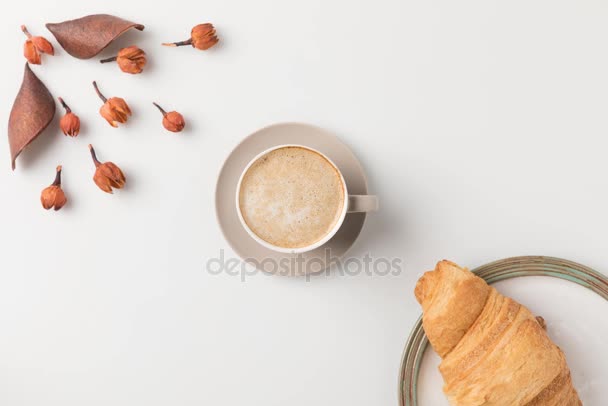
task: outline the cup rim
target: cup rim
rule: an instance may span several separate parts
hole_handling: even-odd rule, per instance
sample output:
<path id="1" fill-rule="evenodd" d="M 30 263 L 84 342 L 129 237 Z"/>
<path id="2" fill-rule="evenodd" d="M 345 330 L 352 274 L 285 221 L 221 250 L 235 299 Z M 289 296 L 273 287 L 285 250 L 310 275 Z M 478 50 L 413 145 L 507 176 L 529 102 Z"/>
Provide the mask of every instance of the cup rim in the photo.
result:
<path id="1" fill-rule="evenodd" d="M 346 182 L 340 169 L 327 155 L 316 149 L 305 145 L 292 143 L 288 144 L 283 144 L 271 147 L 261 152 L 252 158 L 244 168 L 240 174 L 235 193 L 235 199 L 236 209 L 239 221 L 250 237 L 263 246 L 271 250 L 282 253 L 291 254 L 298 254 L 307 252 L 315 249 L 327 243 L 338 231 L 341 227 L 346 217 L 348 210 L 349 196 Z M 240 204 L 240 195 L 241 185 L 244 177 L 253 164 L 265 155 L 273 151 L 289 147 L 296 147 L 306 149 L 320 155 L 331 164 L 339 175 L 343 190 L 344 196 L 344 201 L 341 213 L 333 228 L 322 238 L 314 243 L 304 247 L 292 248 L 277 246 L 266 241 L 253 232 L 245 220 L 241 211 Z"/>

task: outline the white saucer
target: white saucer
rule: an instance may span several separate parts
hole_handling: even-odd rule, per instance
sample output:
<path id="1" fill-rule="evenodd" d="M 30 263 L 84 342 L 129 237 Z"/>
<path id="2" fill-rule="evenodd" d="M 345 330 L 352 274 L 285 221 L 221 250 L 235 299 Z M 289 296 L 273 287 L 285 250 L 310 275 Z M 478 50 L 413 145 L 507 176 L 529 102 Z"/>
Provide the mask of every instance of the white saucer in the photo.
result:
<path id="1" fill-rule="evenodd" d="M 321 272 L 329 269 L 336 261 L 343 257 L 356 240 L 363 227 L 366 217 L 365 213 L 356 213 L 348 214 L 342 226 L 333 238 L 324 245 L 314 250 L 301 254 L 283 254 L 265 248 L 250 237 L 239 221 L 235 203 L 235 196 L 238 180 L 247 163 L 261 152 L 274 146 L 285 144 L 296 144 L 308 146 L 318 150 L 329 157 L 338 166 L 344 177 L 350 194 L 368 194 L 367 182 L 362 166 L 348 147 L 336 136 L 320 128 L 311 125 L 296 123 L 282 123 L 269 126 L 255 132 L 238 144 L 225 161 L 218 177 L 216 188 L 216 213 L 219 224 L 225 238 L 237 255 L 258 269 L 276 274 L 294 276 Z"/>

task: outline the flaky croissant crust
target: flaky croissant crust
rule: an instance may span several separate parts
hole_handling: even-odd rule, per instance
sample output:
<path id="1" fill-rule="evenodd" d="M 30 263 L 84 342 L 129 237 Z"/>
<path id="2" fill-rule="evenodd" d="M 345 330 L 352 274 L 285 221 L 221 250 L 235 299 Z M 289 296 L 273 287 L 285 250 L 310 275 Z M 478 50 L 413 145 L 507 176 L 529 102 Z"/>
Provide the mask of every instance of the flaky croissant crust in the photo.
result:
<path id="1" fill-rule="evenodd" d="M 529 405 L 557 406 L 582 405 L 573 386 L 563 352 L 550 340 L 541 324 L 527 308 L 509 298 L 502 295 L 468 270 L 448 261 L 440 261 L 434 270 L 424 274 L 416 284 L 415 295 L 423 310 L 423 326 L 431 344 L 442 359 L 439 369 L 444 379 L 444 391 L 453 406 Z"/>

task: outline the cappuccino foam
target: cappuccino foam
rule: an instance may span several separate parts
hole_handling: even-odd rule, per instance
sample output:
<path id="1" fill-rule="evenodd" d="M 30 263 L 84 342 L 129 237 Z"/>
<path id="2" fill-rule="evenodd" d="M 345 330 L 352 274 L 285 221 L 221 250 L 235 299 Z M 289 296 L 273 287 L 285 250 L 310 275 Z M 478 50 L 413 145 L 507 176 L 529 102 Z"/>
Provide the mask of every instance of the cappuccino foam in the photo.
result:
<path id="1" fill-rule="evenodd" d="M 325 157 L 311 150 L 301 147 L 285 147 L 270 152 L 254 162 L 243 176 L 239 192 L 239 206 L 243 217 L 250 230 L 263 240 L 273 245 L 285 248 L 300 248 L 314 244 L 331 232 L 340 218 L 345 204 L 345 192 L 340 175 L 336 169 Z"/>

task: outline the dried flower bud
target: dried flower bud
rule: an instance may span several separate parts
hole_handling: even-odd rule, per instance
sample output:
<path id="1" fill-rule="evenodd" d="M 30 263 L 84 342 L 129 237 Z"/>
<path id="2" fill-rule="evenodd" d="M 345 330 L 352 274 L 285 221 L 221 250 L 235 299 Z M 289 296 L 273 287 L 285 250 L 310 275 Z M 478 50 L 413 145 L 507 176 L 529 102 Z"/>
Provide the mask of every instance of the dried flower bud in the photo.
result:
<path id="1" fill-rule="evenodd" d="M 32 64 L 41 64 L 41 52 L 49 55 L 54 55 L 54 50 L 52 44 L 47 40 L 43 37 L 39 36 L 32 36 L 24 25 L 22 25 L 21 28 L 24 33 L 28 38 L 24 45 L 24 55 L 28 62 Z"/>
<path id="2" fill-rule="evenodd" d="M 73 113 L 70 108 L 60 96 L 59 101 L 62 105 L 66 111 L 66 114 L 61 118 L 60 123 L 60 127 L 64 135 L 74 137 L 78 136 L 80 129 L 80 120 L 78 116 Z"/>
<path id="3" fill-rule="evenodd" d="M 49 186 L 42 191 L 41 196 L 41 202 L 44 209 L 48 210 L 52 208 L 56 211 L 60 210 L 67 202 L 65 195 L 61 187 L 61 175 L 62 167 L 58 166 L 56 169 L 56 176 L 54 182 Z"/>
<path id="4" fill-rule="evenodd" d="M 118 127 L 118 123 L 127 123 L 128 117 L 132 114 L 130 109 L 124 99 L 115 97 L 108 99 L 103 96 L 99 90 L 95 81 L 94 80 L 93 85 L 98 95 L 105 104 L 100 109 L 100 113 L 103 118 L 105 118 L 112 127 Z"/>
<path id="5" fill-rule="evenodd" d="M 118 166 L 111 162 L 102 163 L 97 159 L 95 151 L 92 145 L 89 145 L 89 149 L 94 163 L 96 167 L 96 170 L 93 179 L 97 186 L 106 193 L 112 194 L 113 192 L 112 188 L 119 189 L 124 187 L 126 180 L 124 175 Z"/>
<path id="6" fill-rule="evenodd" d="M 206 50 L 212 47 L 217 44 L 219 40 L 216 34 L 216 31 L 214 27 L 211 23 L 205 23 L 194 26 L 191 31 L 191 35 L 190 39 L 184 41 L 171 43 L 164 43 L 161 45 L 175 47 L 179 46 L 190 45 L 195 48 L 201 50 Z"/>
<path id="7" fill-rule="evenodd" d="M 147 61 L 146 59 L 145 52 L 136 46 L 129 46 L 131 47 L 124 48 L 119 51 L 117 56 L 101 60 L 101 63 L 116 61 L 120 69 L 124 72 L 132 74 L 138 74 L 142 72 Z"/>
<path id="8" fill-rule="evenodd" d="M 179 113 L 175 111 L 167 112 L 163 109 L 157 103 L 153 103 L 160 111 L 163 115 L 163 125 L 168 131 L 175 132 L 181 132 L 185 126 L 185 122 L 183 116 Z"/>
<path id="9" fill-rule="evenodd" d="M 38 50 L 42 53 L 47 54 L 53 56 L 54 54 L 54 49 L 51 43 L 43 37 L 39 36 L 34 36 L 30 38 Z"/>
<path id="10" fill-rule="evenodd" d="M 201 24 L 196 26 L 192 29 L 191 34 L 192 46 L 200 50 L 206 50 L 212 47 L 219 41 L 214 26 L 209 23 Z"/>
<path id="11" fill-rule="evenodd" d="M 104 104 L 100 110 L 100 114 L 108 121 L 108 123 L 114 127 L 118 127 L 117 123 L 127 123 L 128 118 L 131 114 L 129 107 L 126 103 L 124 99 L 115 97 L 114 97 L 107 100 Z"/>
<path id="12" fill-rule="evenodd" d="M 37 49 L 32 41 L 28 39 L 25 43 L 24 46 L 24 55 L 28 62 L 32 64 L 39 65 L 41 64 L 41 56 Z"/>

